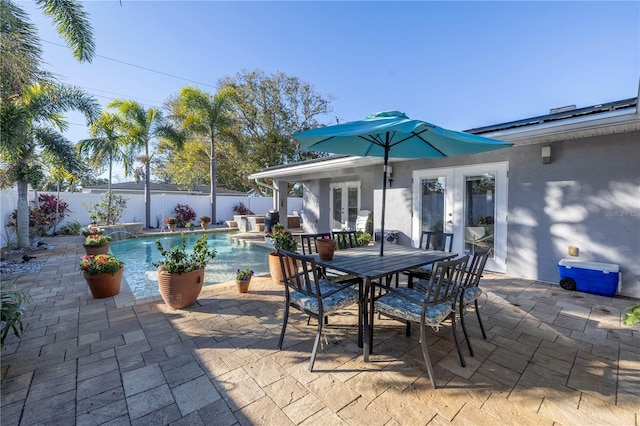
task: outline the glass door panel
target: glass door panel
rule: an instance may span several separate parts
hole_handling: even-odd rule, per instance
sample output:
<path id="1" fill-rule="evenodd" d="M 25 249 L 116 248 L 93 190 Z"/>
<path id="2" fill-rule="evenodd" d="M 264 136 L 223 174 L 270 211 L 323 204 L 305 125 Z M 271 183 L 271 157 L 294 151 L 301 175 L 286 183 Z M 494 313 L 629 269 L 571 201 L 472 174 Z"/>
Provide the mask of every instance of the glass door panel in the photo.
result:
<path id="1" fill-rule="evenodd" d="M 484 249 L 489 248 L 494 250 L 494 220 L 496 216 L 495 189 L 495 173 L 485 173 L 480 175 L 465 176 L 464 189 L 464 222 L 465 236 L 464 249 L 473 254 L 477 248 Z"/>
<path id="2" fill-rule="evenodd" d="M 355 226 L 359 208 L 359 187 L 348 187 L 347 190 L 347 221 L 346 225 L 348 230 L 355 230 Z"/>
<path id="3" fill-rule="evenodd" d="M 437 177 L 435 178 L 429 178 L 421 179 L 421 231 L 437 231 L 442 232 L 444 228 L 445 218 L 445 191 L 446 177 Z"/>
<path id="4" fill-rule="evenodd" d="M 342 194 L 343 192 L 342 187 L 334 187 L 332 191 L 332 212 L 331 229 L 342 229 L 342 217 L 343 213 Z"/>

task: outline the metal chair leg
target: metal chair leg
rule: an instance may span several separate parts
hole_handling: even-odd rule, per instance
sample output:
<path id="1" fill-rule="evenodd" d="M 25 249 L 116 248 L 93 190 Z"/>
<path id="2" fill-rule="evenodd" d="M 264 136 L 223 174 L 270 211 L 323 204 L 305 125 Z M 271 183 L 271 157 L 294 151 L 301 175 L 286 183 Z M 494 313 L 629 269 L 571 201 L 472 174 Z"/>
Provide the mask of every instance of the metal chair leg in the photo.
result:
<path id="1" fill-rule="evenodd" d="M 460 343 L 457 334 L 455 318 L 455 312 L 452 312 L 451 319 L 452 317 L 452 330 L 455 342 L 459 356 L 461 365 L 462 367 L 466 367 L 466 362 L 460 346 Z"/>
<path id="2" fill-rule="evenodd" d="M 464 336 L 466 340 L 469 351 L 471 356 L 474 356 L 474 352 L 472 348 L 468 334 L 466 329 L 466 325 L 464 317 L 464 307 L 462 303 L 460 303 L 459 308 L 459 314 Z"/>
<path id="3" fill-rule="evenodd" d="M 425 327 L 421 325 L 420 337 L 420 341 L 422 348 L 423 355 L 427 369 L 430 380 L 433 388 L 436 389 L 436 384 L 433 370 L 428 352 L 428 348 L 425 330 Z"/>
<path id="4" fill-rule="evenodd" d="M 284 340 L 285 332 L 288 320 L 289 312 L 289 305 L 288 300 L 285 305 L 285 309 L 282 328 L 278 345 L 278 349 L 282 349 L 283 341 Z"/>
<path id="5" fill-rule="evenodd" d="M 315 340 L 308 369 L 311 373 L 312 371 L 315 360 L 317 351 L 321 338 L 323 323 L 320 316 L 319 315 L 318 322 L 318 328 Z"/>
<path id="6" fill-rule="evenodd" d="M 473 301 L 474 302 L 476 313 L 479 323 L 483 337 L 486 341 L 487 338 L 485 330 L 483 324 L 478 306 L 477 299 Z"/>

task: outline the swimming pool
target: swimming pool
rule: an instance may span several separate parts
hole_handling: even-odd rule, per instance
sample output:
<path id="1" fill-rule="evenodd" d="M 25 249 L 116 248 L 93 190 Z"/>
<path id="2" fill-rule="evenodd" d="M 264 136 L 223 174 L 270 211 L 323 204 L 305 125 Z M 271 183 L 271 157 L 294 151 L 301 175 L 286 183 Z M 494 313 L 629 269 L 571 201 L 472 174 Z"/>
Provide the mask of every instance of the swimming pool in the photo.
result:
<path id="1" fill-rule="evenodd" d="M 157 268 L 150 263 L 158 262 L 161 258 L 156 246 L 156 240 L 160 240 L 165 248 L 180 244 L 181 238 L 180 233 L 157 237 L 144 237 L 117 241 L 113 241 L 110 246 L 112 254 L 125 262 L 124 276 L 136 298 L 141 298 L 159 295 L 157 283 Z M 258 275 L 268 273 L 268 258 L 269 250 L 259 247 L 254 247 L 236 243 L 230 238 L 234 233 L 208 233 L 208 245 L 216 248 L 216 258 L 208 263 L 205 269 L 205 285 L 212 285 L 235 280 L 236 269 L 251 269 Z M 185 232 L 185 239 L 187 248 L 191 247 L 203 234 Z"/>

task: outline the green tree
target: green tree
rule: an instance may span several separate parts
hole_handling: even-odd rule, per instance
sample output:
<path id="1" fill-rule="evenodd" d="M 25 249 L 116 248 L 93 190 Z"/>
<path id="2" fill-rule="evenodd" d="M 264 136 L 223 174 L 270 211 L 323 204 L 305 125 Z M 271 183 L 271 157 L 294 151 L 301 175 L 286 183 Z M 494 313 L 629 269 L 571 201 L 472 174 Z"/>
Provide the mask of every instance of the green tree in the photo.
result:
<path id="1" fill-rule="evenodd" d="M 186 141 L 182 150 L 177 150 L 171 149 L 164 167 L 169 181 L 179 185 L 185 189 L 194 189 L 198 185 L 204 185 L 209 184 L 209 176 L 208 145 L 206 142 L 199 140 Z"/>
<path id="2" fill-rule="evenodd" d="M 108 169 L 108 194 L 111 195 L 112 176 L 113 162 L 123 163 L 125 176 L 129 176 L 134 160 L 130 146 L 128 146 L 121 132 L 122 124 L 118 116 L 107 111 L 104 111 L 95 123 L 91 124 L 90 131 L 91 139 L 81 140 L 76 146 L 78 153 L 90 164 L 99 170 L 106 166 Z M 111 224 L 111 218 L 107 215 L 107 223 Z M 107 209 L 107 213 L 111 211 L 110 204 Z M 111 202 L 111 196 L 106 198 Z"/>
<path id="3" fill-rule="evenodd" d="M 215 94 L 209 94 L 195 87 L 185 87 L 180 90 L 177 108 L 174 109 L 174 117 L 180 124 L 183 130 L 191 137 L 200 137 L 207 140 L 209 144 L 207 155 L 209 162 L 209 167 L 211 218 L 213 223 L 217 223 L 216 212 L 217 170 L 216 155 L 216 140 L 221 131 L 231 124 L 230 110 L 236 93 L 230 88 L 223 88 Z"/>
<path id="4" fill-rule="evenodd" d="M 318 116 L 331 112 L 330 107 L 333 96 L 317 94 L 309 83 L 302 82 L 299 78 L 288 76 L 282 72 L 270 75 L 259 70 L 249 72 L 243 71 L 232 77 L 224 77 L 220 83 L 223 87 L 232 87 L 236 93 L 235 128 L 238 133 L 236 137 L 240 142 L 238 146 L 245 161 L 249 172 L 253 172 L 262 168 L 295 162 L 322 156 L 323 154 L 302 151 L 291 135 L 296 132 L 319 126 Z M 261 191 L 256 185 L 251 184 L 256 190 Z"/>
<path id="5" fill-rule="evenodd" d="M 17 226 L 18 247 L 29 247 L 28 210 L 27 192 L 29 184 L 37 185 L 43 177 L 41 158 L 47 158 L 55 165 L 62 167 L 66 170 L 72 172 L 82 169 L 82 165 L 75 154 L 70 142 L 61 134 L 68 126 L 61 114 L 73 110 L 78 110 L 85 114 L 89 123 L 95 120 L 99 114 L 99 105 L 95 99 L 80 89 L 70 86 L 50 84 L 34 84 L 26 88 L 21 96 L 12 98 L 9 104 L 0 104 L 0 158 L 7 166 L 2 172 L 0 180 L 6 187 L 16 182 L 18 187 Z"/>
<path id="6" fill-rule="evenodd" d="M 54 161 L 53 166 L 60 166 L 70 171 L 80 168 L 68 143 L 60 133 L 67 126 L 60 114 L 73 109 L 79 109 L 92 120 L 98 110 L 97 103 L 83 92 L 70 86 L 54 85 L 50 73 L 41 70 L 41 47 L 37 32 L 24 10 L 11 0 L 0 0 L 0 117 L 0 158 L 8 165 L 0 179 L 0 184 L 9 185 L 14 182 L 18 183 L 17 225 L 18 247 L 29 246 L 28 209 L 27 192 L 29 183 L 36 184 L 42 176 L 41 164 L 36 160 L 40 157 Z M 72 49 L 76 58 L 81 61 L 90 61 L 94 54 L 93 32 L 80 1 L 36 0 L 38 5 L 53 21 L 59 33 Z"/>
<path id="7" fill-rule="evenodd" d="M 166 123 L 162 113 L 158 108 L 145 108 L 137 102 L 132 100 L 114 100 L 107 107 L 118 109 L 119 121 L 119 128 L 122 133 L 123 141 L 136 152 L 144 151 L 137 159 L 143 163 L 145 183 L 144 187 L 145 203 L 145 227 L 150 229 L 150 204 L 151 200 L 150 193 L 150 179 L 151 172 L 150 168 L 152 160 L 151 145 L 160 138 L 166 138 L 181 147 L 182 141 L 182 136 Z"/>

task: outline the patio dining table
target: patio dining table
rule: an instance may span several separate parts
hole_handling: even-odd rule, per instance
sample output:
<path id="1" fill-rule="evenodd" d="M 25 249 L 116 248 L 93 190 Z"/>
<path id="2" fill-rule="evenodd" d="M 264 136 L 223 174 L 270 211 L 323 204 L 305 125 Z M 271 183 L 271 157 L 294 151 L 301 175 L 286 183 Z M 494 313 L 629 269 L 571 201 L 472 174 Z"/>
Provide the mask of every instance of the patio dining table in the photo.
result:
<path id="1" fill-rule="evenodd" d="M 375 281 L 388 276 L 422 266 L 457 257 L 456 253 L 434 250 L 427 250 L 396 245 L 387 245 L 384 249 L 384 256 L 380 256 L 378 245 L 371 245 L 366 247 L 335 251 L 332 260 L 322 260 L 317 254 L 313 255 L 317 265 L 342 272 L 362 278 L 364 284 L 360 300 L 358 339 L 358 345 L 363 348 L 364 361 L 368 361 L 373 342 L 373 324 L 374 310 L 373 305 Z"/>

